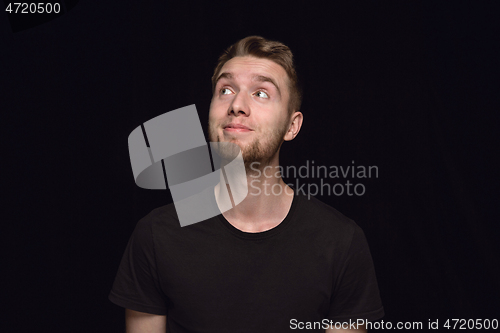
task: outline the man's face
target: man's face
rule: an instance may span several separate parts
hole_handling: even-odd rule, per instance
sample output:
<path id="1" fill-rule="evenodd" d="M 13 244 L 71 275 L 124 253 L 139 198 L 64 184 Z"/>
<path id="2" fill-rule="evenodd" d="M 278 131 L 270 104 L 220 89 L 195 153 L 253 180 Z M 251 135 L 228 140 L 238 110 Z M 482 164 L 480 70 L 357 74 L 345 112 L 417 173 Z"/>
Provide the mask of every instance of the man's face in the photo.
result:
<path id="1" fill-rule="evenodd" d="M 255 161 L 267 164 L 277 154 L 289 125 L 288 106 L 289 97 L 288 80 L 287 74 L 281 66 L 270 60 L 247 56 L 233 58 L 224 64 L 220 72 L 211 102 L 209 116 L 209 141 L 214 142 L 233 142 L 241 148 L 246 166 Z"/>

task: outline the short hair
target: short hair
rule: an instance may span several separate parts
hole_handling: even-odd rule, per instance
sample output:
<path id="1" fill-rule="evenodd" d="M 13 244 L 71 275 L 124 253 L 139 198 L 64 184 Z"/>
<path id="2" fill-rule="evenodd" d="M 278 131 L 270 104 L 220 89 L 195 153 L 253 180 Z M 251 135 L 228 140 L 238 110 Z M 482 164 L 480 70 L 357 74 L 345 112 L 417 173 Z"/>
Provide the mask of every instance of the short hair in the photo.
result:
<path id="1" fill-rule="evenodd" d="M 289 85 L 290 99 L 288 105 L 288 111 L 290 115 L 294 111 L 299 111 L 302 100 L 302 89 L 299 82 L 294 61 L 293 55 L 289 47 L 280 42 L 268 40 L 259 36 L 250 36 L 240 40 L 225 50 L 219 58 L 212 77 L 212 95 L 214 92 L 217 78 L 222 68 L 226 62 L 235 57 L 252 56 L 258 58 L 268 59 L 276 63 L 282 67 L 288 75 L 289 81 Z"/>

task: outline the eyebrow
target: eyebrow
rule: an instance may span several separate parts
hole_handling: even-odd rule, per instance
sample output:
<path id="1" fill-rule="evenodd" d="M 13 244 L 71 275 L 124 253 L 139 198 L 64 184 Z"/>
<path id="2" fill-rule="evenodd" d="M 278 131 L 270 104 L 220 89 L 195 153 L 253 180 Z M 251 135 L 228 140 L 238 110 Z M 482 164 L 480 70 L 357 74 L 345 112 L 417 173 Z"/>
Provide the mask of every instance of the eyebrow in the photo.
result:
<path id="1" fill-rule="evenodd" d="M 272 78 L 262 75 L 253 75 L 252 77 L 252 81 L 263 82 L 269 82 L 274 85 L 277 90 L 280 97 L 281 97 L 281 92 L 277 84 Z M 234 78 L 233 74 L 228 72 L 222 72 L 218 77 L 216 81 L 216 85 L 221 78 L 224 78 L 230 80 Z"/>

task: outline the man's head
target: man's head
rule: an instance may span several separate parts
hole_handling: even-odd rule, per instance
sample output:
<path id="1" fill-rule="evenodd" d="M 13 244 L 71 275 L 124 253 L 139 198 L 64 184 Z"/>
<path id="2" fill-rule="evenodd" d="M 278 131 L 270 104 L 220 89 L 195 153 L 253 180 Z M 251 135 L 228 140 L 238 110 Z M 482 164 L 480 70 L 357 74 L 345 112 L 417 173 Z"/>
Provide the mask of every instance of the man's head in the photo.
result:
<path id="1" fill-rule="evenodd" d="M 267 165 L 276 157 L 283 140 L 291 140 L 298 134 L 302 121 L 302 114 L 298 111 L 301 103 L 301 92 L 299 87 L 292 54 L 289 48 L 280 42 L 269 41 L 261 37 L 253 36 L 242 39 L 228 48 L 219 59 L 212 78 L 212 87 L 213 95 L 210 107 L 209 122 L 209 140 L 213 142 L 233 142 L 239 145 L 243 152 L 243 157 L 246 164 L 257 161 Z"/>
<path id="2" fill-rule="evenodd" d="M 235 57 L 245 57 L 249 56 L 258 58 L 271 60 L 282 67 L 285 71 L 288 77 L 287 83 L 290 94 L 290 99 L 288 105 L 288 110 L 290 114 L 300 110 L 302 98 L 302 90 L 299 83 L 296 71 L 293 55 L 289 47 L 278 41 L 271 41 L 259 36 L 250 36 L 240 40 L 225 50 L 218 60 L 212 79 L 212 94 L 214 94 L 217 81 L 222 69 L 226 62 Z"/>

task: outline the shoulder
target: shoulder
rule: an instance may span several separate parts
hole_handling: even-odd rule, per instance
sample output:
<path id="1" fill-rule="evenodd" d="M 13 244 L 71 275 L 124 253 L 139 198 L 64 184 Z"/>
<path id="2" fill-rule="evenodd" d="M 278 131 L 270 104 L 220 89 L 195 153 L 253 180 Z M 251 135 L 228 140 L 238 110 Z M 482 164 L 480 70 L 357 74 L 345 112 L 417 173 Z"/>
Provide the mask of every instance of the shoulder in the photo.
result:
<path id="1" fill-rule="evenodd" d="M 314 197 L 308 197 L 299 195 L 297 198 L 300 202 L 298 213 L 309 216 L 311 221 L 321 224 L 325 226 L 344 227 L 354 227 L 358 225 L 352 220 L 333 207 Z"/>
<path id="2" fill-rule="evenodd" d="M 301 225 L 308 229 L 312 229 L 332 235 L 336 235 L 343 238 L 352 238 L 353 234 L 358 231 L 362 232 L 359 226 L 352 220 L 333 207 L 314 197 L 309 197 L 302 195 L 298 195 L 299 204 L 295 215 L 302 220 Z"/>
<path id="3" fill-rule="evenodd" d="M 191 241 L 195 242 L 202 237 L 219 232 L 215 228 L 216 218 L 211 218 L 186 226 L 181 226 L 174 203 L 171 203 L 166 205 L 153 209 L 138 222 L 136 229 L 140 229 L 138 232 L 148 235 L 151 242 L 157 246 L 166 246 L 169 244 L 174 245 L 180 243 L 185 243 Z"/>
<path id="4" fill-rule="evenodd" d="M 165 225 L 179 225 L 179 220 L 176 211 L 174 203 L 171 203 L 166 205 L 158 207 L 150 211 L 142 220 L 144 220 L 152 226 Z"/>
<path id="5" fill-rule="evenodd" d="M 134 233 L 135 234 L 142 239 L 152 239 L 153 235 L 157 233 L 159 229 L 168 229 L 175 230 L 181 227 L 180 226 L 174 204 L 171 203 L 166 205 L 152 209 L 152 210 L 138 221 L 135 228 Z"/>

